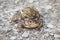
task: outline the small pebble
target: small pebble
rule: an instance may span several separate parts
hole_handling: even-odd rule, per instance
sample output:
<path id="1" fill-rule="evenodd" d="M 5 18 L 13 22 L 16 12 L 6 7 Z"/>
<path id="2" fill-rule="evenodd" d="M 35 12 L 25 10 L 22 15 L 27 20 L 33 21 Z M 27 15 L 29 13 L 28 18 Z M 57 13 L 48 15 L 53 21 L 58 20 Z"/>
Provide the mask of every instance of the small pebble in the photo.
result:
<path id="1" fill-rule="evenodd" d="M 29 3 L 33 3 L 34 0 L 28 0 Z"/>
<path id="2" fill-rule="evenodd" d="M 27 32 L 25 31 L 22 35 L 22 37 L 28 37 L 29 36 L 29 32 Z"/>
<path id="3" fill-rule="evenodd" d="M 54 34 L 54 37 L 60 37 L 60 35 L 56 34 Z"/>
<path id="4" fill-rule="evenodd" d="M 51 5 L 47 5 L 46 4 L 45 9 L 51 9 L 53 7 Z"/>
<path id="5" fill-rule="evenodd" d="M 16 36 L 13 36 L 9 39 L 14 40 L 16 39 Z"/>
<path id="6" fill-rule="evenodd" d="M 54 28 L 54 25 L 50 24 L 48 24 L 47 27 L 52 28 Z"/>

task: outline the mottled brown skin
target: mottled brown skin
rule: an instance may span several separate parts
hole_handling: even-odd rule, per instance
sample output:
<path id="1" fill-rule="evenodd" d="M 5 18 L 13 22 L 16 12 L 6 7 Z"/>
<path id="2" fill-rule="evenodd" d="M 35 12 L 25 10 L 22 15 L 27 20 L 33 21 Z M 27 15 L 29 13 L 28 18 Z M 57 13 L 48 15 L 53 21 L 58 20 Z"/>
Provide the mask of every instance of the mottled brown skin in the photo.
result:
<path id="1" fill-rule="evenodd" d="M 12 18 L 12 22 L 14 23 L 18 23 L 18 26 L 17 26 L 20 31 L 22 31 L 23 27 L 30 29 L 34 28 L 41 29 L 39 28 L 43 25 L 42 24 L 40 17 L 41 16 L 37 10 L 33 8 L 29 7 L 25 8 L 22 10 L 22 13 L 19 12 L 15 14 Z"/>

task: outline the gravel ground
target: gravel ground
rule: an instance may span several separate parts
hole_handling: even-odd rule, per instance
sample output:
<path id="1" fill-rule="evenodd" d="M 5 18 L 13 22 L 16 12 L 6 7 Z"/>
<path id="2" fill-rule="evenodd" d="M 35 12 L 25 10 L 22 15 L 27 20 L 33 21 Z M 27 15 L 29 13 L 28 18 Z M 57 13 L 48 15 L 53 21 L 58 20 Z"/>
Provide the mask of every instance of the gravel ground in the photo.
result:
<path id="1" fill-rule="evenodd" d="M 60 8 L 60 0 L 0 0 L 0 40 L 60 40 L 60 10 L 59 12 Z M 42 16 L 43 22 L 43 28 L 42 26 L 41 30 L 38 31 L 34 29 L 30 30 L 28 29 L 24 29 L 23 32 L 18 32 L 17 28 L 17 24 L 13 25 L 10 24 L 9 22 L 10 22 L 12 17 L 17 11 L 21 11 L 24 7 L 32 7 L 30 6 L 34 6 L 40 13 L 43 17 Z"/>

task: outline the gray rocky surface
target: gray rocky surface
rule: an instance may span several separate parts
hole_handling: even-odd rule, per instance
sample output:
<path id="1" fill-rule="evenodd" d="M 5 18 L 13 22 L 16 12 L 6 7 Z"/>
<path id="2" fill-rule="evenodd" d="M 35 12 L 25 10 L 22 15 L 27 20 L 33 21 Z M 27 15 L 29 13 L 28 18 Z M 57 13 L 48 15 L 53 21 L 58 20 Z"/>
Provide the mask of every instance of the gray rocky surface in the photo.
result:
<path id="1" fill-rule="evenodd" d="M 0 0 L 0 40 L 60 40 L 60 0 Z M 30 6 L 34 6 L 40 13 L 43 17 L 42 16 L 43 22 L 43 28 L 42 26 L 41 30 L 38 31 L 34 29 L 30 30 L 26 29 L 25 28 L 23 32 L 18 32 L 17 28 L 17 24 L 13 25 L 10 24 L 11 19 L 14 14 L 18 11 L 20 11 L 25 7 L 32 7 Z"/>

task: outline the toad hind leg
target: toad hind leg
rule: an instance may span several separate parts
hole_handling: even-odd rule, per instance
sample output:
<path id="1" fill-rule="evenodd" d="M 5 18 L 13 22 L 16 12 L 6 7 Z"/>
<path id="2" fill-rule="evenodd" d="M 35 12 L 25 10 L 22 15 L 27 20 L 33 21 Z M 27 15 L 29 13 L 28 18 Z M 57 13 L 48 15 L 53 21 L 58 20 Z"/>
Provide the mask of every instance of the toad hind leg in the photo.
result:
<path id="1" fill-rule="evenodd" d="M 19 26 L 18 29 L 19 32 L 22 32 L 23 31 L 23 27 L 21 26 Z"/>

